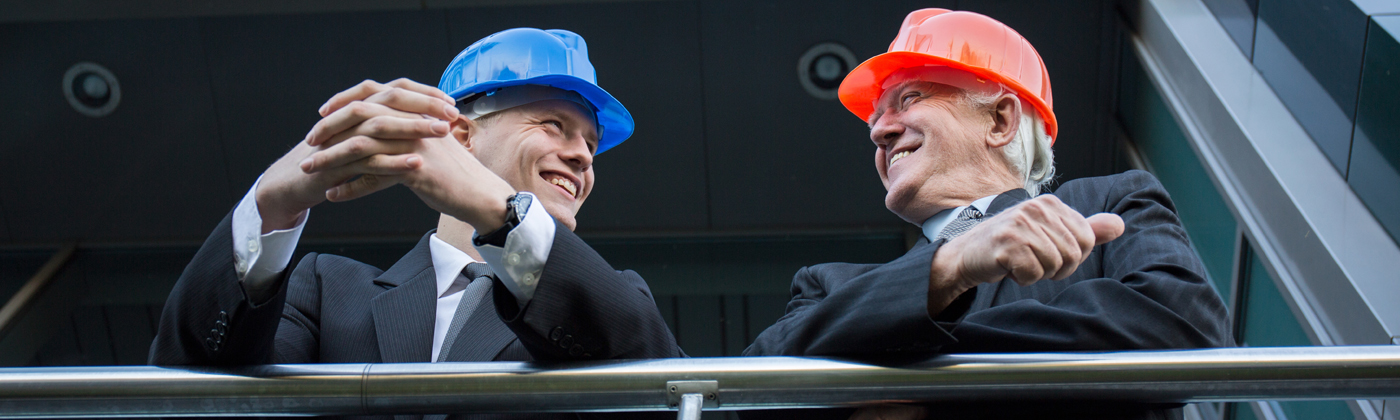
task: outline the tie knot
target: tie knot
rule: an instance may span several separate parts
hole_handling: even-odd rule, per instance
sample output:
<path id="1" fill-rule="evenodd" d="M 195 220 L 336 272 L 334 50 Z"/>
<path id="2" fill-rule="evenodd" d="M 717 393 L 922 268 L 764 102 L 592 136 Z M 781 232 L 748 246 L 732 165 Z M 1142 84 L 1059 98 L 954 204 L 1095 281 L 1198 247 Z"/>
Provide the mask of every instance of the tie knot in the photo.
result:
<path id="1" fill-rule="evenodd" d="M 979 219 L 985 216 L 984 214 L 976 208 L 972 206 L 969 206 L 961 212 L 957 218 L 957 220 L 962 220 Z"/>
<path id="2" fill-rule="evenodd" d="M 462 274 L 470 281 L 480 278 L 493 276 L 493 272 L 490 268 L 488 264 L 482 263 L 474 262 L 469 264 L 462 270 Z"/>
<path id="3" fill-rule="evenodd" d="M 934 240 L 945 239 L 950 240 L 966 232 L 976 225 L 981 222 L 984 216 L 982 212 L 972 206 L 967 206 L 954 220 L 947 224 Z"/>

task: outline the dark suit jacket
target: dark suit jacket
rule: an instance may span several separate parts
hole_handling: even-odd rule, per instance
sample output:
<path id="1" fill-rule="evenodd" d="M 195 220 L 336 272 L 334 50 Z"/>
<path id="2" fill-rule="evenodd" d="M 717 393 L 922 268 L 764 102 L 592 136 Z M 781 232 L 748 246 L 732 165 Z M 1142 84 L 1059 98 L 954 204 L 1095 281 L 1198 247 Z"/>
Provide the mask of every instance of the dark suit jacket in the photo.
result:
<path id="1" fill-rule="evenodd" d="M 1205 271 L 1177 217 L 1168 194 L 1152 175 L 1141 171 L 1067 182 L 1053 194 L 1085 216 L 1108 211 L 1122 216 L 1127 230 L 1119 239 L 1097 247 L 1073 275 L 1061 281 L 1039 281 L 1025 288 L 1009 280 L 980 285 L 964 294 L 934 320 L 926 310 L 932 256 L 946 241 L 921 241 L 900 258 L 885 264 L 830 263 L 803 268 L 795 275 L 786 314 L 744 351 L 747 356 L 770 355 L 838 356 L 883 363 L 919 360 L 946 353 L 1036 352 L 1216 347 L 1232 345 L 1224 303 L 1205 277 Z M 1085 409 L 1086 405 L 1068 404 L 1047 411 L 1044 405 L 1031 406 L 1033 418 L 1046 418 L 1062 411 L 1065 417 L 1084 418 L 1102 414 L 1112 418 L 1148 418 L 1180 414 L 1115 406 L 1112 411 Z M 1022 412 L 1025 406 L 1001 404 L 994 406 L 934 407 L 933 415 L 942 416 L 1002 418 Z M 989 207 L 991 215 L 1029 198 L 1024 190 L 1018 189 L 999 195 Z"/>
<path id="2" fill-rule="evenodd" d="M 228 365 L 282 363 L 380 363 L 429 362 L 436 307 L 436 284 L 427 235 L 387 272 L 340 256 L 312 253 L 303 257 L 295 269 L 285 272 L 280 291 L 267 302 L 250 302 L 235 272 L 230 216 L 226 216 L 183 272 L 166 303 L 150 354 L 150 363 L 158 365 Z M 647 284 L 633 271 L 616 271 L 566 227 L 557 225 L 553 246 L 532 300 L 522 309 L 500 281 L 464 325 L 461 338 L 448 355 L 452 361 L 505 361 L 669 358 L 684 357 L 655 305 Z"/>

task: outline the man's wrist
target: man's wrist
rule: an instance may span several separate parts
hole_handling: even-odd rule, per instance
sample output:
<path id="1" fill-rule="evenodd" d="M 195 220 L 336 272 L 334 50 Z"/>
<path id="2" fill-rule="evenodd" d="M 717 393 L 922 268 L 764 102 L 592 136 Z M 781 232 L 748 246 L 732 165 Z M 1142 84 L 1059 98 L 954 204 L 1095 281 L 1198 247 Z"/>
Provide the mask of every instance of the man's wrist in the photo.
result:
<path id="1" fill-rule="evenodd" d="M 952 249 L 940 249 L 935 252 L 931 262 L 929 280 L 928 303 L 928 313 L 931 318 L 936 318 L 961 295 L 971 288 L 965 285 L 960 281 L 956 267 L 956 257 Z"/>
<path id="2" fill-rule="evenodd" d="M 528 192 L 518 192 L 503 200 L 505 209 L 501 224 L 496 228 L 487 232 L 482 232 L 478 229 L 478 234 L 472 239 L 475 246 L 491 245 L 504 248 L 507 237 L 513 229 L 522 224 L 531 207 L 536 200 L 535 196 Z"/>

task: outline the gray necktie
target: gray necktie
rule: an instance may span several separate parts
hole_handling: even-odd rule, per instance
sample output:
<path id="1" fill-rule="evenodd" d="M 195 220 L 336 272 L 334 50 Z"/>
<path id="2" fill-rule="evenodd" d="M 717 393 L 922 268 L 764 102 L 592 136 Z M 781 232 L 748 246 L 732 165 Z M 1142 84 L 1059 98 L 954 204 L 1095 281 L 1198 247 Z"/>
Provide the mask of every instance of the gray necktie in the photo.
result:
<path id="1" fill-rule="evenodd" d="M 966 232 L 984 220 L 983 213 L 970 205 L 951 222 L 940 232 L 934 240 L 945 239 L 950 240 Z"/>
<path id="2" fill-rule="evenodd" d="M 493 273 L 487 264 L 481 263 L 470 263 L 463 269 L 462 273 L 444 295 L 449 295 L 459 289 L 464 289 L 460 302 L 454 314 L 443 342 L 437 360 L 439 362 L 446 361 L 454 344 L 467 320 L 477 308 L 491 286 Z"/>

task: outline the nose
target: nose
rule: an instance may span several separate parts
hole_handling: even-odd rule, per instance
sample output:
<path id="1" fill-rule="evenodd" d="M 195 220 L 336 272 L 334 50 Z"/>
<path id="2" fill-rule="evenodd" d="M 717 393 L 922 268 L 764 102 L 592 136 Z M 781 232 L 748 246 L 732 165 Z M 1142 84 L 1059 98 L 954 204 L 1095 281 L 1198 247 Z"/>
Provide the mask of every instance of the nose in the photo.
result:
<path id="1" fill-rule="evenodd" d="M 591 166 L 593 158 L 593 154 L 589 148 L 588 141 L 581 135 L 576 135 L 569 139 L 561 151 L 559 156 L 566 163 L 581 173 L 587 171 Z"/>
<path id="2" fill-rule="evenodd" d="M 888 145 L 898 139 L 904 133 L 904 127 L 896 122 L 896 118 L 891 114 L 891 110 L 876 116 L 874 122 L 871 126 L 870 139 L 878 146 Z"/>

